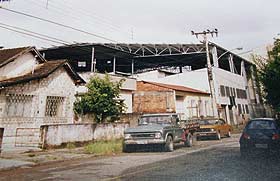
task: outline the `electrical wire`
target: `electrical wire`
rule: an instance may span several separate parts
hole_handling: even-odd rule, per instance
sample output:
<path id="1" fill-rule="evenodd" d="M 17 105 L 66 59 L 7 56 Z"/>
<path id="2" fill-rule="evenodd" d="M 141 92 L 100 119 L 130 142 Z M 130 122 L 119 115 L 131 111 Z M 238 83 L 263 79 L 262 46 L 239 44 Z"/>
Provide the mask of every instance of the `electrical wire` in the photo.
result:
<path id="1" fill-rule="evenodd" d="M 91 21 L 87 18 L 79 18 L 77 17 L 81 17 L 80 14 L 84 14 L 83 13 L 79 13 L 79 15 L 76 15 L 75 16 L 75 12 L 79 12 L 77 10 L 73 10 L 65 9 L 65 5 L 63 5 L 64 9 L 58 8 L 60 7 L 54 6 L 51 2 L 53 1 L 50 1 L 48 6 L 52 7 L 47 9 L 49 11 L 53 11 L 55 13 L 63 15 L 75 19 L 80 22 L 85 22 L 87 24 L 93 25 L 93 27 L 96 27 L 96 24 Z M 119 32 L 127 35 L 128 34 L 121 31 L 120 31 L 121 29 L 116 28 L 112 26 L 109 26 L 109 28 L 106 23 L 101 23 L 103 24 L 101 28 L 99 27 L 98 29 L 102 30 L 103 28 L 107 30 L 105 31 L 113 31 L 113 32 L 117 31 Z M 37 6 L 41 8 L 45 8 L 42 4 L 41 6 L 41 2 L 38 2 L 38 0 L 27 0 L 33 3 L 32 4 Z M 84 15 L 87 16 L 89 15 Z M 106 24 L 106 27 L 103 26 L 105 26 Z M 96 20 L 95 18 L 94 20 Z M 101 24 L 100 22 L 99 24 Z"/>
<path id="2" fill-rule="evenodd" d="M 12 28 L 17 29 L 30 33 L 40 36 L 47 38 L 52 39 L 56 41 L 60 42 L 60 44 L 67 45 L 72 43 L 70 42 L 69 42 L 56 38 L 46 35 L 39 33 L 35 33 L 37 32 L 32 31 L 22 28 L 19 27 L 6 24 L 0 22 L 0 25 L 4 25 L 3 26 Z"/>
<path id="3" fill-rule="evenodd" d="M 99 38 L 103 39 L 108 41 L 117 43 L 118 42 L 114 40 L 109 38 L 92 33 L 84 30 L 80 29 L 67 25 L 50 20 L 36 16 L 22 12 L 14 10 L 0 6 L 0 10 L 1 9 L 17 14 L 21 15 L 35 19 L 46 22 L 57 25 L 58 26 L 59 26 L 73 30 L 78 31 L 78 32 L 93 36 Z"/>

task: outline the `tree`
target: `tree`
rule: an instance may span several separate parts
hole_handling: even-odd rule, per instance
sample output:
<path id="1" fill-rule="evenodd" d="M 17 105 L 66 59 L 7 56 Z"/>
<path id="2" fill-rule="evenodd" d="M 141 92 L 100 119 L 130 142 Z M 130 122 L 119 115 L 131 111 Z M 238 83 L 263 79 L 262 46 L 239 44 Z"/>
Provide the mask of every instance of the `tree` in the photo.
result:
<path id="1" fill-rule="evenodd" d="M 259 64 L 258 72 L 259 78 L 263 86 L 264 95 L 267 102 L 268 103 L 272 106 L 277 113 L 280 113 L 280 90 L 279 92 L 280 84 L 280 39 L 276 39 L 274 43 L 274 46 L 272 50 L 268 52 L 269 57 L 267 63 L 263 63 Z"/>
<path id="2" fill-rule="evenodd" d="M 76 113 L 84 115 L 89 113 L 94 115 L 96 122 L 101 123 L 107 121 L 114 121 L 126 108 L 126 107 L 122 100 L 119 99 L 120 89 L 124 80 L 124 79 L 119 80 L 121 81 L 113 82 L 108 75 L 107 73 L 104 78 L 100 78 L 99 76 L 95 76 L 91 78 L 89 82 L 86 86 L 88 90 L 85 94 L 81 96 L 79 100 L 74 103 L 74 110 Z"/>

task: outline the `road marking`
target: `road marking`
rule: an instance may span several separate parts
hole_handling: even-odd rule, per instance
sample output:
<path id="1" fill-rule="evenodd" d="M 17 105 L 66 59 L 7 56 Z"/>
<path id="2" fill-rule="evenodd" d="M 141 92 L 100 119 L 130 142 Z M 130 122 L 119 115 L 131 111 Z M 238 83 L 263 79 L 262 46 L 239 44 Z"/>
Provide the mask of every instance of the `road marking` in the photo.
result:
<path id="1" fill-rule="evenodd" d="M 206 148 L 201 148 L 193 150 L 190 150 L 183 153 L 177 155 L 173 155 L 170 157 L 169 157 L 165 159 L 170 159 L 176 157 L 182 156 L 188 154 L 199 152 L 215 148 L 222 146 L 235 146 L 239 143 L 235 142 L 231 142 L 227 143 L 222 143 L 209 146 L 205 147 Z M 140 170 L 117 176 L 111 178 L 101 179 L 103 181 L 108 181 L 120 179 L 127 176 L 131 175 L 135 175 L 135 174 L 144 172 L 148 170 L 152 170 L 162 167 L 160 166 L 153 166 L 155 167 L 151 167 L 144 169 Z M 162 160 L 158 160 L 161 161 L 166 160 L 164 159 Z"/>

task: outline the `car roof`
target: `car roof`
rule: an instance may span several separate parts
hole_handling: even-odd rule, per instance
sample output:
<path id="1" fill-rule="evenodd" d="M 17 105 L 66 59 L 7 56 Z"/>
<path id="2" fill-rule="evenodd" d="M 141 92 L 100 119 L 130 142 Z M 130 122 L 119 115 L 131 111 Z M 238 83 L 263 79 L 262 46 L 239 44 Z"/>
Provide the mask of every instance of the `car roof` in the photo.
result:
<path id="1" fill-rule="evenodd" d="M 256 118 L 249 120 L 252 121 L 259 121 L 257 120 L 262 121 L 277 121 L 273 118 Z"/>

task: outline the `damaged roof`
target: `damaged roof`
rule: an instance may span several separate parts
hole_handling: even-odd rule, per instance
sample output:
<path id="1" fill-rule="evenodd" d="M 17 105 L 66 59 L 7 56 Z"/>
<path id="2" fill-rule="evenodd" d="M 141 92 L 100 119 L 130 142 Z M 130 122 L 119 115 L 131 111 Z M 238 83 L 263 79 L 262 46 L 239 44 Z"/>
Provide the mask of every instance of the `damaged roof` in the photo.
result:
<path id="1" fill-rule="evenodd" d="M 82 84 L 86 82 L 72 69 L 72 68 L 67 62 L 67 60 L 58 60 L 54 61 L 50 61 L 37 65 L 37 66 L 34 70 L 34 72 L 30 72 L 24 75 L 16 77 L 5 79 L 0 81 L 0 89 L 2 86 L 2 88 L 18 84 L 23 83 L 29 82 L 29 81 L 42 79 L 47 77 L 58 69 L 62 67 L 64 67 L 68 74 L 74 82 L 76 84 Z"/>
<path id="2" fill-rule="evenodd" d="M 7 64 L 13 61 L 20 56 L 26 54 L 24 53 L 32 52 L 32 53 L 37 55 L 41 61 L 38 62 L 44 62 L 46 61 L 35 47 L 20 47 L 20 48 L 2 49 L 0 49 L 0 67 L 2 67 Z"/>
<path id="3" fill-rule="evenodd" d="M 175 85 L 161 83 L 146 81 L 140 81 L 138 82 L 142 82 L 155 85 L 161 87 L 171 89 L 176 91 L 180 91 L 193 93 L 204 94 L 208 95 L 211 93 L 209 93 L 195 89 L 183 86 Z"/>

